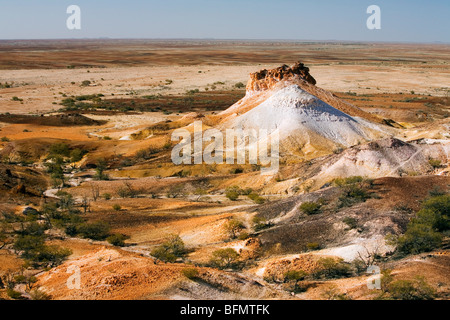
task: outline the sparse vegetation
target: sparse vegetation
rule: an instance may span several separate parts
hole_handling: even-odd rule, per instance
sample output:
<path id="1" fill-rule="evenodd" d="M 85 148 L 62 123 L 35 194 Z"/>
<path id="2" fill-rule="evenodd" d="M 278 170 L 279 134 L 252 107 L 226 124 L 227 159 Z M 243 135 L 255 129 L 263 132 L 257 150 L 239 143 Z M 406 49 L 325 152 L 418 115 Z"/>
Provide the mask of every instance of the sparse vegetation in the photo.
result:
<path id="1" fill-rule="evenodd" d="M 438 159 L 429 159 L 429 161 L 428 162 L 433 169 L 437 169 L 437 168 L 441 167 L 441 161 Z"/>
<path id="2" fill-rule="evenodd" d="M 320 213 L 322 205 L 321 204 L 317 202 L 308 201 L 302 203 L 299 208 L 304 214 L 308 215 L 312 215 Z"/>
<path id="3" fill-rule="evenodd" d="M 220 249 L 213 252 L 210 260 L 210 264 L 215 267 L 221 269 L 225 269 L 236 268 L 239 256 L 239 255 L 234 249 L 230 248 L 225 248 L 227 249 Z"/>
<path id="4" fill-rule="evenodd" d="M 343 259 L 336 259 L 331 257 L 329 258 L 321 258 L 317 261 L 319 266 L 317 270 L 313 272 L 312 277 L 315 279 L 326 279 L 341 278 L 351 276 L 352 272 L 351 266 L 343 261 Z"/>
<path id="5" fill-rule="evenodd" d="M 236 201 L 239 197 L 240 193 L 240 188 L 236 186 L 232 186 L 234 187 L 228 187 L 225 192 L 225 196 L 232 201 Z"/>
<path id="6" fill-rule="evenodd" d="M 353 176 L 346 178 L 338 178 L 333 180 L 333 184 L 341 189 L 341 194 L 339 197 L 339 207 L 349 207 L 361 202 L 365 202 L 365 201 L 374 195 L 368 191 L 373 187 L 373 180 L 369 179 L 359 176 Z"/>
<path id="7" fill-rule="evenodd" d="M 269 222 L 263 217 L 258 216 L 254 216 L 252 220 L 253 224 L 253 228 L 255 232 L 257 232 L 263 230 L 272 226 L 273 225 Z"/>
<path id="8" fill-rule="evenodd" d="M 182 269 L 182 274 L 187 278 L 191 280 L 197 279 L 199 275 L 199 273 L 198 269 L 189 267 L 187 268 Z"/>
<path id="9" fill-rule="evenodd" d="M 245 228 L 244 224 L 239 220 L 235 219 L 237 218 L 231 218 L 233 219 L 229 219 L 225 226 L 224 225 L 225 230 L 232 240 L 238 237 L 239 235 Z"/>
<path id="10" fill-rule="evenodd" d="M 425 278 L 421 276 L 417 276 L 410 280 L 394 280 L 390 270 L 384 270 L 381 280 L 381 286 L 382 292 L 375 299 L 388 300 L 434 300 L 436 297 L 436 291 L 426 282 Z"/>
<path id="11" fill-rule="evenodd" d="M 186 252 L 185 245 L 181 238 L 177 235 L 170 235 L 165 242 L 153 250 L 152 249 L 151 255 L 160 260 L 164 262 L 175 262 L 179 258 L 185 257 Z"/>
<path id="12" fill-rule="evenodd" d="M 115 233 L 107 237 L 106 240 L 112 245 L 121 247 L 125 246 L 125 240 L 129 239 L 129 236 L 124 235 Z"/>
<path id="13" fill-rule="evenodd" d="M 422 203 L 421 209 L 417 212 L 416 217 L 412 219 L 408 225 L 405 233 L 399 237 L 389 236 L 388 239 L 392 244 L 397 245 L 397 249 L 404 254 L 415 254 L 430 251 L 440 246 L 443 238 L 442 233 L 450 229 L 450 222 L 449 218 L 450 210 L 450 195 L 446 194 L 444 195 L 436 196 L 429 198 Z"/>
<path id="14" fill-rule="evenodd" d="M 355 229 L 359 226 L 358 225 L 357 219 L 350 217 L 346 217 L 341 221 L 344 222 L 349 228 L 350 229 Z"/>

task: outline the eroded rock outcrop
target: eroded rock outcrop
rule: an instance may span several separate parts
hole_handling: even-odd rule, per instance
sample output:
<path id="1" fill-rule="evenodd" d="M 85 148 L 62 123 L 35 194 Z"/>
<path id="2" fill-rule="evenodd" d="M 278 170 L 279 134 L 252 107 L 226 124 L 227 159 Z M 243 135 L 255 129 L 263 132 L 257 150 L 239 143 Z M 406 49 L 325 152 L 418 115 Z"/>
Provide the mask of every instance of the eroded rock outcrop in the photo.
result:
<path id="1" fill-rule="evenodd" d="M 297 62 L 292 66 L 284 65 L 270 70 L 264 69 L 260 71 L 250 74 L 250 78 L 247 84 L 247 91 L 260 91 L 270 89 L 281 80 L 286 80 L 295 78 L 298 79 L 302 79 L 311 84 L 314 85 L 316 84 L 316 80 L 310 75 L 309 70 L 303 63 Z"/>

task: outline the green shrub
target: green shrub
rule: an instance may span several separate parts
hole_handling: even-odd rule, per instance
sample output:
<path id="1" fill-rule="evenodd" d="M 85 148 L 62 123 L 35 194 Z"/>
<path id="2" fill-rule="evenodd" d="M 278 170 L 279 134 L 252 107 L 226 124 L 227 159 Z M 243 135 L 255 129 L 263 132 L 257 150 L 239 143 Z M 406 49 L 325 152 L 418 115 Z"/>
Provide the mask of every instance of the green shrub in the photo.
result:
<path id="1" fill-rule="evenodd" d="M 112 245 L 121 247 L 125 246 L 125 240 L 129 239 L 129 236 L 128 236 L 121 234 L 116 234 L 118 233 L 108 236 L 106 240 Z"/>
<path id="2" fill-rule="evenodd" d="M 120 211 L 121 210 L 121 206 L 119 204 L 115 204 L 111 207 L 116 211 Z"/>
<path id="3" fill-rule="evenodd" d="M 348 185 L 342 188 L 342 192 L 340 196 L 339 197 L 339 206 L 342 207 L 348 207 L 361 202 L 365 202 L 366 200 L 370 198 L 370 194 L 368 192 L 365 188 L 355 184 L 356 185 Z"/>
<path id="4" fill-rule="evenodd" d="M 238 189 L 231 187 L 232 188 L 227 188 L 226 191 L 225 196 L 232 201 L 236 201 L 239 197 L 240 193 Z"/>
<path id="5" fill-rule="evenodd" d="M 449 212 L 450 214 L 450 195 L 446 194 L 444 195 L 440 195 L 429 198 L 423 202 L 421 208 L 417 213 L 416 217 L 408 224 L 406 232 L 397 238 L 392 239 L 391 243 L 396 244 L 399 251 L 406 254 L 415 254 L 430 251 L 440 246 L 441 245 L 443 236 L 440 232 L 444 232 L 450 229 Z"/>
<path id="6" fill-rule="evenodd" d="M 321 209 L 321 204 L 317 203 L 318 202 L 306 201 L 308 202 L 303 202 L 299 207 L 302 212 L 308 215 L 312 215 L 320 213 Z"/>
<path id="7" fill-rule="evenodd" d="M 12 299 L 16 300 L 23 299 L 22 294 L 19 292 L 12 289 L 7 289 L 7 295 Z"/>
<path id="8" fill-rule="evenodd" d="M 96 164 L 94 179 L 97 180 L 109 180 L 109 177 L 104 172 L 107 168 L 107 164 L 105 160 L 106 159 L 99 159 Z"/>
<path id="9" fill-rule="evenodd" d="M 301 270 L 288 270 L 284 275 L 284 282 L 293 281 L 299 281 L 304 280 L 307 275 L 308 275 L 305 271 Z"/>
<path id="10" fill-rule="evenodd" d="M 70 151 L 70 161 L 72 162 L 76 162 L 80 161 L 87 152 L 88 151 L 84 150 L 81 149 L 76 148 Z"/>
<path id="11" fill-rule="evenodd" d="M 245 227 L 243 223 L 241 221 L 234 218 L 228 220 L 224 227 L 226 232 L 227 232 L 232 239 L 235 239 Z"/>
<path id="12" fill-rule="evenodd" d="M 441 162 L 439 159 L 429 159 L 429 161 L 428 162 L 433 169 L 436 169 L 440 167 L 442 163 Z"/>
<path id="13" fill-rule="evenodd" d="M 318 269 L 312 273 L 313 278 L 318 279 L 327 279 L 347 277 L 351 275 L 351 269 L 350 265 L 344 262 L 342 258 L 337 260 L 333 258 L 320 258 L 318 261 Z"/>
<path id="14" fill-rule="evenodd" d="M 272 224 L 267 222 L 267 221 L 264 217 L 254 216 L 252 220 L 253 224 L 253 228 L 255 232 L 257 232 L 270 227 L 272 226 Z"/>
<path id="15" fill-rule="evenodd" d="M 357 220 L 357 219 L 350 217 L 345 217 L 342 221 L 351 229 L 356 229 L 358 227 Z"/>
<path id="16" fill-rule="evenodd" d="M 76 227 L 76 231 L 78 235 L 79 234 L 84 238 L 88 238 L 94 240 L 104 240 L 109 236 L 109 232 L 110 228 L 108 224 L 103 222 L 95 222 L 93 223 L 84 223 Z"/>
<path id="17" fill-rule="evenodd" d="M 51 145 L 49 149 L 49 153 L 50 157 L 58 156 L 69 157 L 70 155 L 70 151 L 69 146 L 65 143 L 61 142 L 63 143 L 56 143 Z"/>
<path id="18" fill-rule="evenodd" d="M 320 244 L 316 242 L 311 242 L 306 244 L 307 248 L 307 249 L 311 251 L 318 250 L 321 248 Z"/>
<path id="19" fill-rule="evenodd" d="M 432 250 L 440 246 L 442 241 L 442 237 L 440 233 L 434 231 L 432 227 L 428 225 L 420 223 L 410 223 L 405 234 L 399 237 L 397 241 L 398 251 L 408 254 L 417 254 L 423 252 L 427 252 Z"/>
<path id="20" fill-rule="evenodd" d="M 194 279 L 198 278 L 199 274 L 199 271 L 195 268 L 185 268 L 183 269 L 182 270 L 182 274 L 189 279 Z"/>
<path id="21" fill-rule="evenodd" d="M 435 299 L 436 295 L 436 291 L 426 282 L 424 277 L 420 276 L 416 276 L 413 280 L 394 280 L 390 270 L 385 270 L 381 279 L 381 285 L 382 293 L 376 298 L 379 299 L 410 300 L 431 300 Z"/>
<path id="22" fill-rule="evenodd" d="M 253 193 L 251 193 L 246 196 L 257 204 L 263 204 L 265 201 L 265 199 L 257 194 L 252 192 Z"/>
<path id="23" fill-rule="evenodd" d="M 110 193 L 105 193 L 101 196 L 106 200 L 110 200 L 112 197 Z"/>
<path id="24" fill-rule="evenodd" d="M 423 202 L 421 206 L 422 210 L 418 212 L 418 219 L 421 220 L 421 216 L 426 214 L 420 212 L 423 210 L 429 210 L 434 211 L 434 215 L 433 220 L 432 227 L 440 231 L 445 231 L 450 229 L 450 223 L 449 219 L 450 213 L 450 194 L 443 194 L 445 195 L 440 195 L 429 198 Z"/>
<path id="25" fill-rule="evenodd" d="M 388 288 L 388 291 L 391 297 L 396 300 L 433 300 L 435 296 L 435 292 L 433 288 L 428 285 L 422 277 L 418 277 L 414 280 L 397 280 L 391 283 Z"/>
<path id="26" fill-rule="evenodd" d="M 352 177 L 341 178 L 337 178 L 332 181 L 332 184 L 338 187 L 341 187 L 357 183 L 360 183 L 364 181 L 364 178 L 361 176 L 350 176 Z"/>
<path id="27" fill-rule="evenodd" d="M 225 248 L 227 249 L 220 249 L 213 252 L 210 260 L 210 264 L 215 267 L 221 269 L 235 268 L 239 257 L 239 255 L 234 249 L 230 248 Z"/>
<path id="28" fill-rule="evenodd" d="M 171 235 L 165 242 L 156 248 L 151 252 L 151 255 L 160 260 L 164 262 L 175 262 L 179 258 L 183 257 L 186 253 L 185 245 L 181 238 L 177 235 Z"/>
<path id="29" fill-rule="evenodd" d="M 37 288 L 29 292 L 30 296 L 32 300 L 50 300 L 52 296 L 43 291 Z"/>

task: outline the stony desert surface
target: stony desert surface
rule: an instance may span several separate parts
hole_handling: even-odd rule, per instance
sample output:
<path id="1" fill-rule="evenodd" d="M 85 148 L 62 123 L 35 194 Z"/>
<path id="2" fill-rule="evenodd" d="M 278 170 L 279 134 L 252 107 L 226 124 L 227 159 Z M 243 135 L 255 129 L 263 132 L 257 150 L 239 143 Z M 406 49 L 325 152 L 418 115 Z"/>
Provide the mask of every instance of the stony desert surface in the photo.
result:
<path id="1" fill-rule="evenodd" d="M 446 45 L 374 43 L 176 40 L 49 40 L 15 41 L 0 41 L 0 227 L 0 297 L 6 299 L 449 299 L 450 290 L 448 243 L 450 120 L 450 47 Z M 170 138 L 175 129 L 192 130 L 193 122 L 201 120 L 205 129 L 282 127 L 279 171 L 269 176 L 260 175 L 261 164 L 173 164 L 170 153 L 176 143 Z M 380 267 L 382 287 L 373 290 L 367 287 L 369 264 Z M 67 285 L 74 270 L 79 272 L 79 287 Z"/>

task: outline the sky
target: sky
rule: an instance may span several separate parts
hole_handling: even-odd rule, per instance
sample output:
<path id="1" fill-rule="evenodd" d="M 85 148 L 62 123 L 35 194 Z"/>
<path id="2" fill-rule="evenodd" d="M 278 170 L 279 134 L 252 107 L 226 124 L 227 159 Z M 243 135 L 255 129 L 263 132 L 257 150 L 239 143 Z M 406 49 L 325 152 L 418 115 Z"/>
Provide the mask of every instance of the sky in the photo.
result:
<path id="1" fill-rule="evenodd" d="M 450 0 L 263 0 L 101 0 L 0 0 L 0 39 L 111 38 L 152 38 L 241 39 L 331 40 L 409 42 L 439 42 L 450 43 Z M 66 13 L 68 5 L 78 5 L 81 10 L 81 30 L 69 30 L 65 24 L 70 15 Z M 370 15 L 366 11 L 369 5 L 378 5 L 381 10 L 381 30 L 369 30 L 365 24 Z"/>

